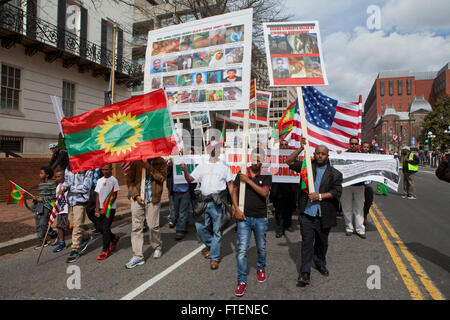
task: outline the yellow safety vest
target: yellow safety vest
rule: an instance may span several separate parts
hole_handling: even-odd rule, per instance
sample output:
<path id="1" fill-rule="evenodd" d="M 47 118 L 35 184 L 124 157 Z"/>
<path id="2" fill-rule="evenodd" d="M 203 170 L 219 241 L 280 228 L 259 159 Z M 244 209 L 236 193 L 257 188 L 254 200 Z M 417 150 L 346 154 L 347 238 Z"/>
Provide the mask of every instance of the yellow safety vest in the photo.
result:
<path id="1" fill-rule="evenodd" d="M 408 170 L 411 171 L 416 171 L 417 173 L 418 169 L 418 165 L 416 165 L 410 164 L 408 161 Z M 413 160 L 414 154 L 411 152 L 409 155 L 409 156 L 408 160 L 411 161 Z"/>

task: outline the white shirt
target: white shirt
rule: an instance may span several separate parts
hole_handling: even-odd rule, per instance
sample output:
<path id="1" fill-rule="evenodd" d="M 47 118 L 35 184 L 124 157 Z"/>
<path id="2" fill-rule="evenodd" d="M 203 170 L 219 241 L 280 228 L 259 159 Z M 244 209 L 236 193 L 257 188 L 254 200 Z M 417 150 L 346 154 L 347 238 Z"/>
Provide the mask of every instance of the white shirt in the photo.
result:
<path id="1" fill-rule="evenodd" d="M 203 196 L 206 196 L 215 193 L 219 193 L 227 188 L 226 182 L 233 181 L 233 176 L 230 167 L 222 162 L 220 159 L 216 162 L 204 162 L 197 166 L 191 174 L 195 181 L 201 184 L 200 189 Z"/>
<path id="2" fill-rule="evenodd" d="M 112 176 L 108 178 L 103 177 L 98 180 L 97 183 L 95 190 L 99 195 L 99 203 L 100 209 L 103 209 L 103 204 L 106 199 L 108 195 L 111 191 L 114 186 L 114 192 L 119 191 L 120 189 L 118 182 L 118 180 L 113 176 Z M 112 209 L 116 209 L 116 202 L 114 202 L 111 207 Z"/>
<path id="3" fill-rule="evenodd" d="M 67 214 L 68 212 L 67 195 L 68 191 L 67 190 L 64 194 L 65 200 L 66 198 L 66 203 L 62 210 L 58 213 L 61 214 Z M 59 192 L 63 185 L 61 182 L 56 188 L 56 197 L 58 196 Z"/>

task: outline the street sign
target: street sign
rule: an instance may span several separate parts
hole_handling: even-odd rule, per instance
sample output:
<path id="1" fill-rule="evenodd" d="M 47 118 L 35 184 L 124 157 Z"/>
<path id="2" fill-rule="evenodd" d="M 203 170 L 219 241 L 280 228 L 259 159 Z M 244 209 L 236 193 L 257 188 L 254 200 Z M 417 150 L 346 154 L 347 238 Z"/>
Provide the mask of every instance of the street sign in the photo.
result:
<path id="1" fill-rule="evenodd" d="M 411 146 L 415 146 L 415 138 L 413 135 L 411 138 Z"/>

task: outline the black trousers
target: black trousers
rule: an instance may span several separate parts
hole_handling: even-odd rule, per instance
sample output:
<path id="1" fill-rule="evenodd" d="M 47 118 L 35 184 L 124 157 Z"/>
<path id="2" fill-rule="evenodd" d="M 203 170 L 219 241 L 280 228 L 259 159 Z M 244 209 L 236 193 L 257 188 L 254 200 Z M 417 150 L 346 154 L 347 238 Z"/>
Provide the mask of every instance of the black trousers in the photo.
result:
<path id="1" fill-rule="evenodd" d="M 321 223 L 321 218 L 317 217 L 313 217 L 305 214 L 300 214 L 300 228 L 302 237 L 301 252 L 301 263 L 300 272 L 310 273 L 313 260 L 317 266 L 326 267 L 326 255 L 328 247 L 328 236 L 331 228 L 322 228 Z"/>
<path id="2" fill-rule="evenodd" d="M 365 185 L 365 198 L 363 210 L 364 216 L 364 218 L 367 218 L 370 208 L 373 202 L 374 197 L 374 193 L 372 187 L 369 185 Z"/>
<path id="3" fill-rule="evenodd" d="M 94 225 L 95 228 L 98 229 L 97 224 L 98 217 L 95 217 L 96 201 L 96 193 L 94 188 L 91 188 L 90 192 L 89 199 L 86 206 L 86 213 L 89 219 L 90 220 L 91 220 Z"/>
<path id="4" fill-rule="evenodd" d="M 274 202 L 275 211 L 276 229 L 277 232 L 283 232 L 287 228 L 291 227 L 292 217 L 292 213 L 294 206 L 294 198 L 293 200 L 294 194 L 290 193 L 278 198 Z"/>
<path id="5" fill-rule="evenodd" d="M 97 219 L 97 230 L 102 234 L 103 242 L 103 251 L 107 251 L 109 249 L 111 241 L 115 238 L 115 236 L 111 231 L 111 226 L 114 219 L 116 209 L 111 209 L 110 215 L 108 219 L 104 214 L 99 215 L 101 216 L 95 219 Z"/>

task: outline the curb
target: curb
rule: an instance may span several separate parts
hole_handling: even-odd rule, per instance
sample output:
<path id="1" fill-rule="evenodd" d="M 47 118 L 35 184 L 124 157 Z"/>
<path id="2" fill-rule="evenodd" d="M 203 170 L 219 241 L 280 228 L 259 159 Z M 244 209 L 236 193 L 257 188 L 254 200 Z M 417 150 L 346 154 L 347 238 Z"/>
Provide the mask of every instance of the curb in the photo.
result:
<path id="1" fill-rule="evenodd" d="M 14 239 L 1 243 L 0 244 L 0 256 L 10 253 L 16 253 L 39 243 L 39 241 L 36 234 L 32 234 L 23 237 Z M 126 218 L 131 217 L 131 209 L 127 209 L 116 213 L 115 218 L 114 216 L 114 221 L 118 221 Z M 169 207 L 169 201 L 167 200 L 165 201 L 161 201 L 161 208 Z M 84 224 L 90 228 L 94 225 L 91 221 L 90 223 Z"/>

